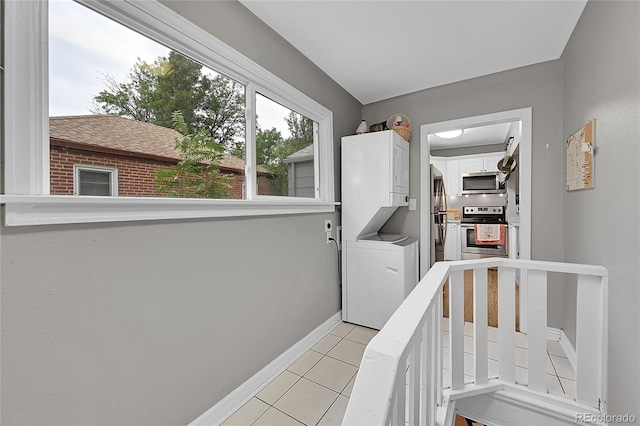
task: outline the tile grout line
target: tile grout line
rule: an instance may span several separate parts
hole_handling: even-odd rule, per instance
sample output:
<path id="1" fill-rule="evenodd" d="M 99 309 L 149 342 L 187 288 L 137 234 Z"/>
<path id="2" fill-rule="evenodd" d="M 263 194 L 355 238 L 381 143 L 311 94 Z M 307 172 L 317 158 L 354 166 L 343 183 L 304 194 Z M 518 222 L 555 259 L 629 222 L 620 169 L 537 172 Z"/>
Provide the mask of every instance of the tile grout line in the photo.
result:
<path id="1" fill-rule="evenodd" d="M 290 386 L 271 404 L 255 395 L 255 398 L 272 408 L 282 413 L 298 422 L 307 426 L 314 426 L 318 424 L 339 398 L 342 394 L 345 398 L 350 398 L 343 393 L 355 375 L 359 372 L 359 367 L 343 360 L 338 359 L 328 355 L 328 353 L 336 347 L 341 341 L 346 340 L 353 343 L 363 344 L 345 337 L 355 329 L 355 326 L 344 336 L 340 336 L 333 334 L 330 332 L 326 334 L 339 338 L 338 342 L 334 345 L 325 353 L 314 350 L 312 348 L 308 349 L 322 356 L 302 375 L 300 375 L 292 371 L 287 367 L 286 371 L 298 377 L 296 381 Z M 336 393 L 336 397 L 329 405 L 315 425 L 307 425 L 299 419 L 298 419 L 276 407 L 275 404 L 303 378 L 310 382 L 322 387 L 332 392 Z M 332 389 L 305 376 L 312 369 L 326 357 L 341 362 L 347 365 L 355 367 L 357 369 L 353 376 L 352 375 L 343 388 L 339 391 Z M 252 425 L 256 423 L 261 417 L 265 415 L 268 409 L 254 421 Z"/>
<path id="2" fill-rule="evenodd" d="M 271 404 L 257 396 L 257 393 L 254 397 L 277 409 L 275 405 L 289 390 L 303 378 L 303 376 L 301 376 L 288 370 L 284 370 L 298 377 L 298 379 L 290 386 Z M 272 381 L 267 384 L 267 386 L 272 383 L 275 379 L 275 377 Z M 280 375 L 276 376 L 276 378 L 282 376 L 282 372 Z"/>
<path id="3" fill-rule="evenodd" d="M 281 410 L 276 407 L 272 405 L 270 405 L 270 408 L 272 408 L 277 411 L 278 411 L 283 414 L 301 424 L 307 426 L 307 425 L 298 419 Z M 267 410 L 250 425 L 253 425 L 258 422 L 259 419 L 265 415 L 268 410 Z"/>
<path id="4" fill-rule="evenodd" d="M 330 335 L 339 340 L 324 353 L 318 351 L 312 348 L 308 349 L 321 357 L 314 363 L 301 375 L 292 371 L 287 367 L 286 371 L 297 377 L 294 383 L 290 386 L 271 404 L 268 403 L 256 395 L 256 399 L 290 418 L 307 426 L 316 426 L 324 418 L 341 396 L 349 399 L 351 398 L 343 393 L 350 383 L 359 372 L 359 364 L 355 365 L 342 359 L 329 355 L 329 353 L 343 341 L 347 341 L 351 343 L 367 346 L 367 344 L 346 337 L 357 328 L 357 324 L 349 330 L 344 336 L 334 334 L 330 331 L 324 336 Z M 303 378 L 312 383 L 336 394 L 335 397 L 314 425 L 307 425 L 303 422 L 295 417 L 276 407 L 275 404 L 297 384 Z M 305 376 L 324 359 L 324 358 L 328 358 L 332 360 L 344 363 L 346 365 L 357 368 L 355 372 L 339 392 L 313 380 Z M 553 356 L 566 359 L 567 357 L 551 354 L 547 348 L 546 352 L 554 373 L 546 373 L 557 379 L 563 395 L 567 397 L 572 397 L 567 392 L 553 360 Z M 254 421 L 252 425 L 265 415 L 268 409 Z M 499 363 L 498 359 L 487 356 L 487 359 Z M 516 344 L 517 348 L 528 351 L 527 347 L 522 347 Z M 499 345 L 500 342 L 489 339 L 487 340 Z M 474 352 L 470 352 L 464 351 L 465 354 L 473 355 Z M 576 381 L 569 378 L 562 377 L 568 381 Z M 520 368 L 524 368 L 528 373 L 528 368 L 520 366 Z M 465 337 L 472 337 L 473 335 L 469 336 L 465 334 Z M 443 329 L 442 332 L 450 332 Z"/>
<path id="5" fill-rule="evenodd" d="M 350 379 L 345 386 L 340 392 L 336 392 L 337 394 L 336 398 L 332 402 L 327 408 L 318 421 L 315 425 L 306 425 L 309 426 L 316 426 L 324 417 L 338 399 L 342 392 L 348 385 L 351 379 Z M 321 354 L 323 355 L 320 359 L 316 365 L 324 358 L 327 357 L 339 361 L 343 362 L 345 361 L 335 359 L 335 358 L 328 356 L 328 353 L 336 347 L 340 342 L 346 338 L 346 337 L 353 329 L 344 336 L 339 336 L 332 334 L 333 336 L 341 338 L 332 348 L 328 350 L 326 354 Z M 306 377 L 306 379 L 318 385 L 335 392 L 335 390 L 329 388 Z M 350 364 L 345 362 L 345 364 L 352 365 Z M 310 369 L 307 373 L 311 370 Z M 328 333 L 331 334 L 331 332 Z"/>
<path id="6" fill-rule="evenodd" d="M 324 417 L 339 398 L 339 397 L 341 394 L 339 392 L 338 394 L 334 400 L 325 411 L 320 418 L 315 424 L 316 425 L 307 425 L 310 426 L 316 426 L 321 422 Z"/>

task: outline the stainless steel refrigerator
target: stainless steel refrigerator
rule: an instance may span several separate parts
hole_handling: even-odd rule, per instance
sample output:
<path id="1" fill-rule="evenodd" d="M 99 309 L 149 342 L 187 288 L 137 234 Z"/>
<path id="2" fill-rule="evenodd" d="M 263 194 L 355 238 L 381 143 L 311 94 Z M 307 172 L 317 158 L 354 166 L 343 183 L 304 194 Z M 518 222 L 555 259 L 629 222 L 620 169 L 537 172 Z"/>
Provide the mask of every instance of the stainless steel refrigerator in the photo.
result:
<path id="1" fill-rule="evenodd" d="M 444 246 L 447 236 L 447 198 L 443 175 L 434 165 L 431 165 L 431 216 L 431 265 L 438 261 L 444 261 Z"/>

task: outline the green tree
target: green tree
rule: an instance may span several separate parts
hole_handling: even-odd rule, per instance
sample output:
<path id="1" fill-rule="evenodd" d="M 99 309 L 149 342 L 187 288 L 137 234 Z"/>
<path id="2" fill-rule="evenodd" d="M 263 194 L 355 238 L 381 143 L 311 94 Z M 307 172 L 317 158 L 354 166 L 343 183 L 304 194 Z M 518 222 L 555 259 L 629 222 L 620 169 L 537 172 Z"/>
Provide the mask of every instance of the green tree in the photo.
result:
<path id="1" fill-rule="evenodd" d="M 211 78 L 205 75 L 202 80 L 203 90 L 205 95 L 199 109 L 199 128 L 207 129 L 212 137 L 214 137 L 224 145 L 227 153 L 235 155 L 241 151 L 244 157 L 245 145 L 244 131 L 245 127 L 245 94 L 243 85 L 222 75 L 217 75 Z"/>
<path id="2" fill-rule="evenodd" d="M 295 112 L 291 111 L 288 117 L 285 119 L 291 134 L 292 143 L 299 144 L 307 146 L 313 143 L 313 121 Z"/>
<path id="3" fill-rule="evenodd" d="M 289 156 L 313 144 L 313 121 L 299 114 L 292 111 L 286 119 L 291 136 L 285 139 L 281 136 L 280 132 L 275 129 L 264 131 L 258 129 L 256 137 L 256 151 L 258 164 L 263 166 L 272 173 L 275 186 L 279 195 L 288 195 L 288 165 L 283 161 Z"/>
<path id="4" fill-rule="evenodd" d="M 276 146 L 282 143 L 283 139 L 281 132 L 274 128 L 267 130 L 263 130 L 258 127 L 256 134 L 256 163 L 265 167 L 275 164 L 276 161 L 273 157 L 275 153 L 274 150 Z"/>
<path id="5" fill-rule="evenodd" d="M 176 147 L 181 153 L 182 159 L 175 167 L 165 167 L 157 169 L 155 179 L 159 186 L 157 192 L 173 197 L 219 198 L 231 198 L 230 184 L 231 176 L 220 174 L 219 163 L 222 157 L 223 147 L 203 129 L 191 134 L 181 112 L 177 111 L 172 114 L 173 128 L 184 136 L 176 138 Z"/>
<path id="6" fill-rule="evenodd" d="M 110 76 L 105 76 L 105 89 L 95 96 L 93 112 L 120 115 L 170 128 L 173 126 L 173 114 L 177 111 L 181 113 L 189 133 L 205 132 L 223 146 L 228 153 L 234 153 L 244 149 L 244 86 L 220 74 L 204 73 L 202 65 L 172 50 L 167 57 L 160 57 L 150 64 L 138 59 L 129 73 L 126 82 L 120 83 Z"/>
<path id="7" fill-rule="evenodd" d="M 149 74 L 154 76 L 155 90 L 150 95 L 152 99 L 151 110 L 154 116 L 153 123 L 164 127 L 171 127 L 173 122 L 173 113 L 179 110 L 183 116 L 189 132 L 197 132 L 203 128 L 198 113 L 206 95 L 203 85 L 203 80 L 207 78 L 201 73 L 202 65 L 172 50 L 167 58 L 159 58 L 151 65 L 143 63 L 141 68 L 149 70 Z"/>

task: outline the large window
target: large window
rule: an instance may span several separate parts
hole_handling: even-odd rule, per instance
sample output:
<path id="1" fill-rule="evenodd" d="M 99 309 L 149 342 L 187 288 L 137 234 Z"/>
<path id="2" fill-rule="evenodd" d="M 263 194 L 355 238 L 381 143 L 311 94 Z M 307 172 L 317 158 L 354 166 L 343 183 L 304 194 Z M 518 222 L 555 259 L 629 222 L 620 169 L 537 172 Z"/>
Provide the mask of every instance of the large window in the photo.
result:
<path id="1" fill-rule="evenodd" d="M 5 98 L 5 189 L 6 221 L 9 225 L 90 221 L 299 213 L 333 211 L 333 171 L 332 112 L 157 2 L 60 0 L 36 2 L 26 1 L 4 2 L 5 43 Z M 71 195 L 52 183 L 59 181 L 78 160 L 96 166 L 94 171 L 75 168 L 74 174 L 92 189 L 74 188 L 74 195 L 88 194 L 94 197 L 60 198 L 55 195 Z M 106 169 L 117 170 L 118 191 L 113 191 L 113 173 L 107 176 Z M 102 209 L 86 208 L 87 203 L 100 203 Z"/>
<path id="2" fill-rule="evenodd" d="M 245 85 L 211 69 L 192 59 L 71 0 L 56 0 L 49 3 L 49 119 L 50 136 L 56 139 L 56 146 L 72 145 L 75 150 L 55 151 L 56 167 L 50 167 L 50 182 L 56 182 L 69 171 L 71 163 L 65 160 L 80 155 L 91 159 L 93 164 L 109 166 L 115 163 L 122 171 L 120 178 L 120 196 L 132 196 L 222 199 L 243 198 L 245 171 Z M 51 186 L 51 194 L 66 195 L 65 187 Z"/>

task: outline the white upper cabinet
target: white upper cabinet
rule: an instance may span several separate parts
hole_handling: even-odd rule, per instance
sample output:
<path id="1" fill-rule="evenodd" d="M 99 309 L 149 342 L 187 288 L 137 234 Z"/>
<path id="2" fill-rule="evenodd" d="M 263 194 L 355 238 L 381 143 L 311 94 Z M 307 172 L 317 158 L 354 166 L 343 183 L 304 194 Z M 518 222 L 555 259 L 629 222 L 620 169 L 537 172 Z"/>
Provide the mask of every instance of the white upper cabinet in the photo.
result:
<path id="1" fill-rule="evenodd" d="M 470 173 L 487 172 L 498 171 L 497 162 L 503 158 L 504 153 L 490 153 L 476 156 L 458 157 L 459 167 L 459 174 Z"/>
<path id="2" fill-rule="evenodd" d="M 460 195 L 461 189 L 461 176 L 466 173 L 493 172 L 498 171 L 497 164 L 503 157 L 505 153 L 494 153 L 470 155 L 451 157 L 442 157 L 432 156 L 430 159 L 431 164 L 435 166 L 443 175 L 443 179 L 447 195 Z"/>
<path id="3" fill-rule="evenodd" d="M 486 154 L 486 155 L 483 159 L 484 167 L 483 171 L 498 171 L 497 163 L 504 157 L 504 153 L 494 153 L 490 154 Z"/>
<path id="4" fill-rule="evenodd" d="M 449 160 L 447 163 L 447 177 L 445 181 L 445 188 L 448 195 L 452 195 L 456 196 L 460 194 L 461 181 L 459 169 L 459 162 L 456 160 Z"/>
<path id="5" fill-rule="evenodd" d="M 443 182 L 444 182 L 447 195 L 450 195 L 450 187 L 449 182 L 450 176 L 448 168 L 448 164 L 450 163 L 449 159 L 445 157 L 433 157 L 433 155 L 430 159 L 431 165 L 433 165 L 436 169 L 442 173 Z"/>
<path id="6" fill-rule="evenodd" d="M 484 168 L 484 159 L 481 157 L 469 157 L 465 158 L 458 158 L 459 169 L 459 173 L 461 174 L 482 172 Z"/>
<path id="7" fill-rule="evenodd" d="M 438 170 L 444 174 L 447 173 L 447 168 L 448 158 L 444 157 L 437 157 L 432 156 L 430 159 L 431 165 L 435 166 Z"/>

